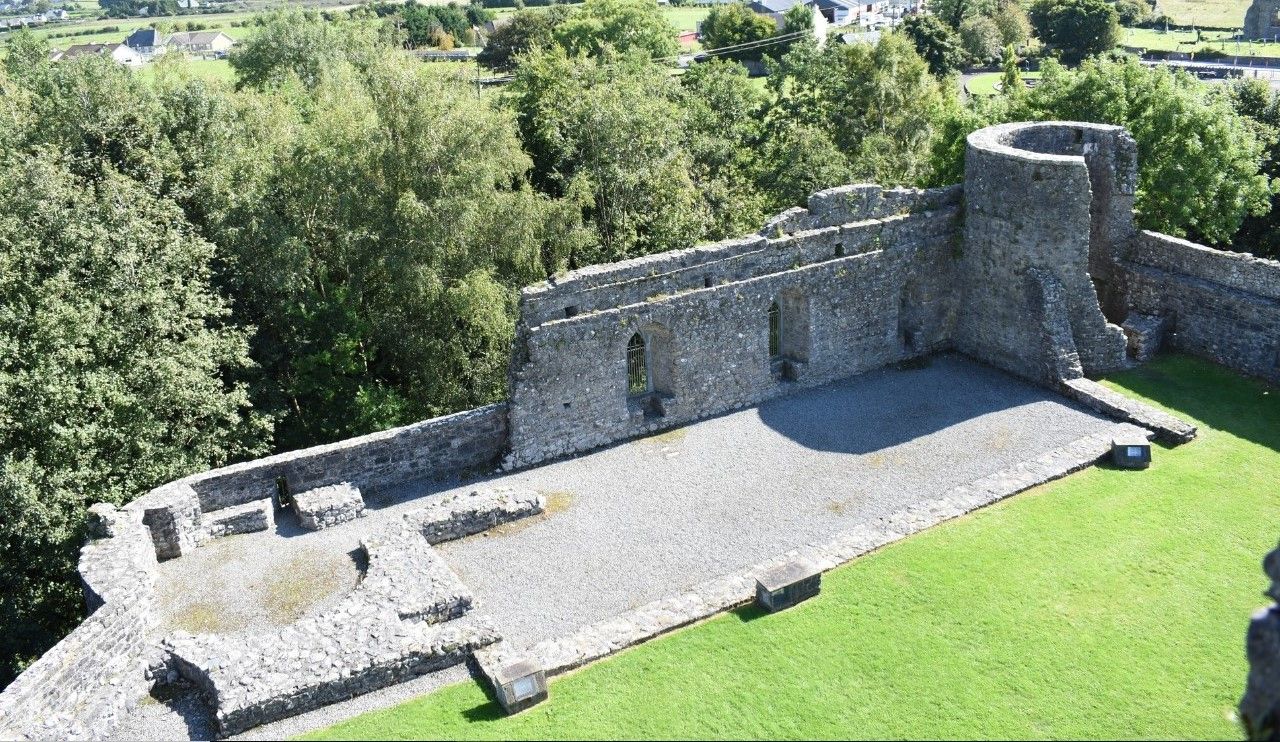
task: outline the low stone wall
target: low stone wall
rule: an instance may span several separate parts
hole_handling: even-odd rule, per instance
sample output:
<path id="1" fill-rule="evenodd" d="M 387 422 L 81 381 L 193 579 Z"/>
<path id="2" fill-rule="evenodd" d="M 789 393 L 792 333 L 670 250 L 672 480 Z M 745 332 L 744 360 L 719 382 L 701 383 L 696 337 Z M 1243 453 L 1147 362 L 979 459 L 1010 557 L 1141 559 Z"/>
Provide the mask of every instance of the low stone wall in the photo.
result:
<path id="1" fill-rule="evenodd" d="M 336 606 L 272 632 L 251 635 L 194 635 L 178 633 L 164 642 L 174 668 L 200 689 L 214 711 L 220 734 L 228 735 L 371 691 L 464 661 L 475 650 L 498 640 L 497 631 L 485 620 L 460 619 L 474 607 L 473 594 L 435 551 L 431 543 L 476 533 L 501 523 L 541 512 L 545 501 L 535 492 L 505 488 L 479 491 L 438 500 L 423 509 L 408 514 L 381 533 L 361 542 L 368 561 L 365 578 Z"/>
<path id="2" fill-rule="evenodd" d="M 147 693 L 146 667 L 155 659 L 152 633 L 156 620 L 152 607 L 156 558 L 140 511 L 96 505 L 94 516 L 98 536 L 83 547 L 79 567 L 91 616 L 33 664 L 0 694 L 0 739 L 100 739 L 108 736 L 121 715 Z"/>
<path id="3" fill-rule="evenodd" d="M 173 530 L 181 535 L 188 528 L 182 496 L 188 487 L 195 495 L 203 513 L 276 496 L 278 481 L 282 481 L 292 493 L 346 481 L 366 492 L 376 492 L 378 488 L 412 480 L 448 476 L 473 469 L 483 471 L 496 466 L 507 444 L 506 403 L 500 403 L 338 442 L 286 453 L 208 471 L 156 488 L 164 497 L 164 505 L 157 505 L 157 519 L 179 523 Z M 173 548 L 173 557 L 182 553 L 182 548 Z M 161 519 L 160 508 L 171 512 Z"/>
<path id="4" fill-rule="evenodd" d="M 1200 356 L 1247 374 L 1280 383 L 1280 262 L 1261 259 L 1245 254 L 1222 251 L 1153 232 L 1142 232 L 1133 240 L 1124 265 L 1130 311 L 1169 318 L 1173 329 L 1166 336 L 1166 343 L 1174 349 Z"/>
<path id="5" fill-rule="evenodd" d="M 534 491 L 509 487 L 489 488 L 449 496 L 434 498 L 428 506 L 406 516 L 406 525 L 421 533 L 429 543 L 435 544 L 476 534 L 505 523 L 541 513 L 545 506 L 545 498 Z"/>

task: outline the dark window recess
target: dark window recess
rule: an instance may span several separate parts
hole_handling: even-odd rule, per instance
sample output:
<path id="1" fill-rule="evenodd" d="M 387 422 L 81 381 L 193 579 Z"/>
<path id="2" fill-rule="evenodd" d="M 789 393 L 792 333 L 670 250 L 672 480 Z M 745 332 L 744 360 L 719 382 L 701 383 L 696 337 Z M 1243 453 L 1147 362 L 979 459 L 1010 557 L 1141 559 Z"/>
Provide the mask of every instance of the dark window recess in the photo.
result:
<path id="1" fill-rule="evenodd" d="M 781 354 L 782 323 L 781 312 L 777 302 L 772 302 L 768 310 L 769 346 L 769 355 L 770 359 L 777 359 Z"/>
<path id="2" fill-rule="evenodd" d="M 571 407 L 571 402 L 563 402 L 562 404 L 564 409 L 570 409 Z"/>
<path id="3" fill-rule="evenodd" d="M 564 308 L 564 314 L 566 318 L 571 318 L 577 316 L 579 312 L 577 305 L 571 305 Z"/>
<path id="4" fill-rule="evenodd" d="M 704 276 L 703 282 L 704 288 L 708 288 L 712 287 L 713 283 L 711 276 Z"/>
<path id="5" fill-rule="evenodd" d="M 286 477 L 280 476 L 275 479 L 276 493 L 279 506 L 281 509 L 292 507 L 293 502 Z"/>
<path id="6" fill-rule="evenodd" d="M 835 246 L 834 253 L 835 257 L 843 257 L 845 254 L 845 249 L 843 243 L 837 243 Z"/>
<path id="7" fill-rule="evenodd" d="M 650 389 L 647 365 L 645 339 L 638 332 L 629 339 L 626 356 L 627 364 L 628 395 L 639 395 L 646 394 Z"/>

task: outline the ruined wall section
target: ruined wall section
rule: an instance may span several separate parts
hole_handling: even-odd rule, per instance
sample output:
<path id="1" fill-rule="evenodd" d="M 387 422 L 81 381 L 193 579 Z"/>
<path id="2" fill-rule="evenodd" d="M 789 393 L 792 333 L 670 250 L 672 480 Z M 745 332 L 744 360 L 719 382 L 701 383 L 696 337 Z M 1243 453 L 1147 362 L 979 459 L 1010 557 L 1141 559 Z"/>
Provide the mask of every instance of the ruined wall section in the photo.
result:
<path id="1" fill-rule="evenodd" d="M 100 739 L 108 736 L 122 714 L 146 694 L 149 685 L 145 671 L 156 656 L 151 632 L 157 620 L 152 609 L 156 560 L 140 510 L 99 504 L 91 509 L 92 537 L 82 550 L 78 566 L 90 615 L 71 633 L 41 657 L 0 694 L 0 739 Z"/>
<path id="2" fill-rule="evenodd" d="M 450 476 L 466 470 L 485 470 L 496 466 L 506 445 L 506 405 L 500 403 L 358 437 L 212 470 L 178 481 L 195 491 L 202 511 L 208 512 L 276 496 L 277 480 L 282 478 L 291 493 L 348 481 L 366 492 L 376 492 L 378 488 L 412 480 Z"/>
<path id="3" fill-rule="evenodd" d="M 934 189 L 884 189 L 876 185 L 856 184 L 813 193 L 806 208 L 793 208 L 770 220 L 758 235 L 688 248 L 615 263 L 587 267 L 521 291 L 520 324 L 526 328 L 582 314 L 641 302 L 655 296 L 673 294 L 741 281 L 870 249 L 866 229 L 851 229 L 860 222 L 877 222 L 896 216 L 950 209 L 961 203 L 962 189 L 960 185 Z M 813 232 L 806 240 L 790 243 L 787 250 L 778 250 L 777 237 Z"/>
<path id="4" fill-rule="evenodd" d="M 1280 383 L 1280 262 L 1214 249 L 1157 233 L 1143 231 L 1134 238 L 1123 266 L 1131 312 L 1170 318 L 1172 331 L 1165 339 L 1171 348 L 1206 358 L 1242 372 Z"/>
<path id="5" fill-rule="evenodd" d="M 1046 311 L 1062 311 L 1044 305 L 1046 276 L 1061 287 L 1074 347 L 1053 352 L 1077 354 L 1085 374 L 1103 374 L 1125 366 L 1125 340 L 1122 330 L 1104 317 L 1090 272 L 1090 264 L 1112 263 L 1112 237 L 1126 233 L 1125 215 L 1131 206 L 1134 187 L 1132 139 L 1119 127 L 1057 122 L 1042 124 L 1009 124 L 980 130 L 969 135 L 966 162 L 964 247 L 960 271 L 963 310 L 954 337 L 958 350 L 1013 373 L 1043 383 L 1056 383 L 1050 372 L 1058 364 L 1044 352 Z M 1108 190 L 1094 193 L 1094 178 Z M 1094 162 L 1095 177 L 1086 159 Z"/>
<path id="6" fill-rule="evenodd" d="M 815 195 L 816 204 L 833 204 L 817 216 L 802 209 L 785 213 L 766 227 L 764 235 L 698 249 L 699 264 L 689 251 L 646 258 L 567 277 L 525 292 L 513 364 L 509 408 L 511 447 L 506 466 L 524 466 L 748 406 L 808 386 L 821 384 L 948 347 L 956 310 L 955 265 L 960 213 L 957 190 L 911 192 L 923 211 L 912 212 L 900 200 L 880 211 L 862 209 L 858 204 L 891 202 L 858 186 Z M 647 395 L 628 395 L 627 346 L 637 332 L 644 337 L 655 390 Z M 769 311 L 775 301 L 782 307 L 782 358 L 771 358 Z M 596 291 L 605 289 L 622 300 L 608 305 L 591 303 Z M 828 225 L 844 217 L 889 212 L 885 217 Z M 728 282 L 703 281 L 708 272 Z"/>

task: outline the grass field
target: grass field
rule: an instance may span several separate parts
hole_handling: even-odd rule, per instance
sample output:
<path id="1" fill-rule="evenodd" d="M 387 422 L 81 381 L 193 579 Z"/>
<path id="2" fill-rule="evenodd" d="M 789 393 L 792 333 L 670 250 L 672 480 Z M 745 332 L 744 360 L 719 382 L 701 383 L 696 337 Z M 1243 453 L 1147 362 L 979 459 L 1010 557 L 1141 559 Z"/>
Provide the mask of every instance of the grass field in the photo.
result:
<path id="1" fill-rule="evenodd" d="M 157 74 L 161 74 L 161 69 L 167 67 L 174 68 L 173 73 L 179 73 L 183 68 L 193 77 L 234 85 L 236 78 L 235 72 L 227 60 L 184 59 L 178 61 L 165 59 L 160 63 L 148 64 L 138 69 L 136 73 L 140 78 L 150 81 L 155 79 Z"/>
<path id="2" fill-rule="evenodd" d="M 1238 28 L 1242 26 L 1245 13 L 1251 0 L 1159 0 L 1159 10 L 1167 15 L 1179 24 L 1190 25 L 1205 25 L 1226 28 Z"/>
<path id="3" fill-rule="evenodd" d="M 1002 80 L 1003 73 L 995 72 L 977 75 L 966 82 L 966 91 L 973 95 L 984 95 L 988 96 L 997 94 L 996 84 Z M 1023 80 L 1031 80 L 1040 78 L 1041 72 L 1022 72 Z"/>
<path id="4" fill-rule="evenodd" d="M 827 574 L 821 596 L 783 614 L 764 616 L 746 608 L 642 646 L 552 682 L 550 701 L 515 717 L 505 718 L 477 683 L 453 686 L 386 711 L 371 713 L 315 734 L 313 738 L 840 738 L 1239 738 L 1233 712 L 1245 678 L 1243 639 L 1249 613 L 1264 601 L 1260 558 L 1276 543 L 1280 472 L 1280 392 L 1194 359 L 1166 357 L 1107 383 L 1200 422 L 1201 436 L 1183 447 L 1156 450 L 1154 465 L 1144 473 L 1094 468 L 915 536 Z"/>
<path id="5" fill-rule="evenodd" d="M 1165 33 L 1155 29 L 1123 29 L 1122 45 L 1153 50 L 1191 52 L 1199 52 L 1211 50 L 1244 57 L 1254 56 L 1263 57 L 1280 57 L 1280 43 L 1237 41 L 1231 39 L 1232 33 L 1221 31 L 1201 31 L 1198 43 L 1196 33 L 1188 31 L 1170 31 Z"/>

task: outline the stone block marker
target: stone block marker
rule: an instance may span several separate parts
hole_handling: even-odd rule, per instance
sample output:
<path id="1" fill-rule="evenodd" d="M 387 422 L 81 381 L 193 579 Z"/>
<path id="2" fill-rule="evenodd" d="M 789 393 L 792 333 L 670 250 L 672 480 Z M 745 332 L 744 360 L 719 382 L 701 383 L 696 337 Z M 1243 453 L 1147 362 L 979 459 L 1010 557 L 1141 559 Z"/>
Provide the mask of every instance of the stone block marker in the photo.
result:
<path id="1" fill-rule="evenodd" d="M 493 669 L 482 667 L 492 686 L 499 702 L 507 714 L 515 714 L 548 699 L 548 691 L 545 671 L 539 663 L 527 658 L 504 664 Z"/>
<path id="2" fill-rule="evenodd" d="M 1275 601 L 1280 600 L 1280 545 L 1266 555 L 1262 564 L 1264 572 L 1271 582 L 1264 594 L 1274 602 L 1259 609 L 1252 615 L 1246 636 L 1246 654 L 1249 666 L 1245 692 L 1239 703 L 1239 717 L 1247 738 L 1251 740 L 1275 739 L 1280 730 L 1280 608 Z"/>
<path id="3" fill-rule="evenodd" d="M 311 530 L 319 530 L 353 520 L 364 515 L 364 503 L 359 489 L 347 481 L 338 484 L 315 488 L 298 494 L 294 499 L 295 509 L 302 527 Z"/>
<path id="4" fill-rule="evenodd" d="M 812 562 L 801 558 L 788 561 L 766 571 L 756 579 L 756 604 L 770 613 L 779 611 L 815 596 L 819 593 L 822 570 Z"/>
<path id="5" fill-rule="evenodd" d="M 212 538 L 266 530 L 274 524 L 274 508 L 270 499 L 264 499 L 215 511 L 207 516 L 207 537 Z"/>
<path id="6" fill-rule="evenodd" d="M 1112 463 L 1119 468 L 1132 469 L 1144 469 L 1150 466 L 1151 460 L 1151 443 L 1140 435 L 1124 435 L 1115 437 L 1112 441 L 1111 456 Z"/>

